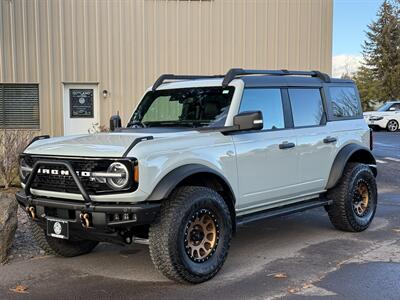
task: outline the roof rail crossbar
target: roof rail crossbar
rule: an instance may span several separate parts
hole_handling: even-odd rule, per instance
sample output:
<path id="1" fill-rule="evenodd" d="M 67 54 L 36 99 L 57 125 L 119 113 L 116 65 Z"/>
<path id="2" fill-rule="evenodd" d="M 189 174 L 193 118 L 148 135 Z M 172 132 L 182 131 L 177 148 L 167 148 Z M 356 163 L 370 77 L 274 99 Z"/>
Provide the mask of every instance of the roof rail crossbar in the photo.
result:
<path id="1" fill-rule="evenodd" d="M 166 81 L 183 80 L 190 80 L 203 79 L 222 78 L 225 76 L 223 75 L 181 75 L 167 74 L 163 74 L 157 79 L 153 85 L 152 90 L 153 91 L 154 91 L 161 85 Z"/>
<path id="2" fill-rule="evenodd" d="M 291 71 L 283 69 L 281 70 L 247 70 L 239 68 L 235 68 L 229 70 L 226 74 L 223 80 L 222 85 L 224 87 L 228 86 L 228 84 L 238 76 L 253 75 L 269 75 L 282 76 L 291 75 L 308 76 L 321 78 L 320 79 L 325 82 L 330 82 L 330 78 L 327 74 L 317 71 Z"/>

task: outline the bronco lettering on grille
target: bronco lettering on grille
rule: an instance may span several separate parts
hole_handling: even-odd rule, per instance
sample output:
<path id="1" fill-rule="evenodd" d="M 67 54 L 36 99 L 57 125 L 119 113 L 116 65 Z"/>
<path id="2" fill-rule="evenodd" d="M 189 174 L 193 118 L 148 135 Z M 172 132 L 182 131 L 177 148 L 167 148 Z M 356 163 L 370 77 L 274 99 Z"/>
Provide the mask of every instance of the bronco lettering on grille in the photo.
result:
<path id="1" fill-rule="evenodd" d="M 65 176 L 69 176 L 70 174 L 71 173 L 67 170 L 49 169 L 42 168 L 44 169 L 38 169 L 38 174 L 57 175 Z M 89 177 L 91 176 L 91 172 L 85 171 L 76 171 L 76 173 L 78 176 L 85 177 Z"/>

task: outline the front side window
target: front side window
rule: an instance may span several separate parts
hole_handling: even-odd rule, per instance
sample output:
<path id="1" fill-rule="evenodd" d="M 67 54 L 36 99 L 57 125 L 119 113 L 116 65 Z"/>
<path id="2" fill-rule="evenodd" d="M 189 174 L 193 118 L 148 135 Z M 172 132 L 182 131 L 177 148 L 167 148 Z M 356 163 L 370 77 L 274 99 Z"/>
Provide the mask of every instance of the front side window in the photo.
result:
<path id="1" fill-rule="evenodd" d="M 331 99 L 331 109 L 334 117 L 339 118 L 344 118 L 360 116 L 362 114 L 360 105 L 358 97 L 354 88 L 352 87 L 331 87 L 329 88 Z"/>
<path id="2" fill-rule="evenodd" d="M 263 129 L 270 130 L 283 129 L 285 126 L 283 109 L 281 91 L 280 89 L 270 88 L 262 89 L 264 88 L 249 88 L 244 90 L 240 107 L 240 112 L 251 111 L 261 111 L 263 116 Z"/>
<path id="3" fill-rule="evenodd" d="M 288 91 L 292 110 L 294 126 L 297 127 L 313 126 L 317 126 L 323 124 L 325 117 L 323 105 L 321 96 L 320 89 L 314 88 L 300 89 L 290 88 Z"/>
<path id="4" fill-rule="evenodd" d="M 389 110 L 396 111 L 400 111 L 400 103 L 396 103 L 392 105 Z"/>
<path id="5" fill-rule="evenodd" d="M 234 91 L 233 87 L 224 88 L 220 87 L 198 87 L 192 88 L 152 91 L 147 93 L 139 105 L 127 126 L 154 127 L 220 127 L 224 126 Z"/>

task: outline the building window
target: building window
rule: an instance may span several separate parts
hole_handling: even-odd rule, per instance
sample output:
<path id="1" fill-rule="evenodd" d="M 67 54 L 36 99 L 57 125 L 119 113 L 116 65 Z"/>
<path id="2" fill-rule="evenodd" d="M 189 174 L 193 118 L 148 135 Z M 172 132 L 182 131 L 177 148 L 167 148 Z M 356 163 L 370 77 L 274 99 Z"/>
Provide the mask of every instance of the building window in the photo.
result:
<path id="1" fill-rule="evenodd" d="M 300 89 L 290 88 L 289 91 L 289 96 L 292 110 L 294 126 L 296 127 L 319 126 L 324 122 L 325 118 L 321 94 L 319 89 Z"/>
<path id="2" fill-rule="evenodd" d="M 0 84 L 0 128 L 5 129 L 40 129 L 39 97 L 39 89 L 38 84 Z"/>

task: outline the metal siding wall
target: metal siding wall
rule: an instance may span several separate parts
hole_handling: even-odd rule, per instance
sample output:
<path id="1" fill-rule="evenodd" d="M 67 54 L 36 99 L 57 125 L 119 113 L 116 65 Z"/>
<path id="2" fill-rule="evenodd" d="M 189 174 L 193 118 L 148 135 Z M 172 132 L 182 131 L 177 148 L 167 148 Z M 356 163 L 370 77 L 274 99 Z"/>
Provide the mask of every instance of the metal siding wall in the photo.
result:
<path id="1" fill-rule="evenodd" d="M 145 89 L 162 73 L 218 74 L 225 73 L 230 67 L 261 68 L 315 69 L 330 73 L 332 54 L 332 0 L 225 0 L 203 1 L 147 0 L 96 1 L 92 0 L 0 0 L 0 82 L 40 83 L 41 128 L 43 133 L 61 135 L 63 131 L 63 82 L 98 82 L 100 92 L 105 89 L 111 94 L 105 99 L 100 95 L 101 107 L 101 123 L 107 125 L 109 116 L 119 111 L 125 123 Z"/>

